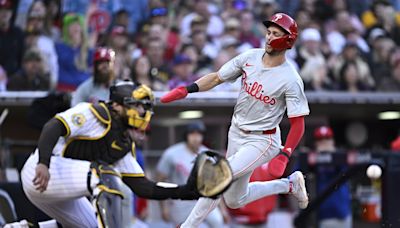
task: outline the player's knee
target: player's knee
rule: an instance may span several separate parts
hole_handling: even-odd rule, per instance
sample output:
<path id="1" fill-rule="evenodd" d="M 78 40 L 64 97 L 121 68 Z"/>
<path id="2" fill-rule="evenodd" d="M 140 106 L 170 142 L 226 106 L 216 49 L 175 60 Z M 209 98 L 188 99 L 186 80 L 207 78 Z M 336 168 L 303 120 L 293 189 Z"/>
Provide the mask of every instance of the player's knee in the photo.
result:
<path id="1" fill-rule="evenodd" d="M 87 186 L 90 192 L 95 188 L 99 187 L 104 186 L 108 189 L 117 190 L 115 191 L 121 192 L 122 186 L 123 185 L 120 173 L 110 166 L 106 164 L 101 164 L 96 162 L 92 162 L 90 167 L 91 169 L 89 173 L 88 174 L 88 186 Z M 99 180 L 95 183 L 92 183 L 93 177 L 94 176 Z"/>
<path id="2" fill-rule="evenodd" d="M 225 202 L 226 206 L 232 209 L 236 209 L 242 207 L 242 205 L 239 199 L 230 197 L 224 197 Z"/>

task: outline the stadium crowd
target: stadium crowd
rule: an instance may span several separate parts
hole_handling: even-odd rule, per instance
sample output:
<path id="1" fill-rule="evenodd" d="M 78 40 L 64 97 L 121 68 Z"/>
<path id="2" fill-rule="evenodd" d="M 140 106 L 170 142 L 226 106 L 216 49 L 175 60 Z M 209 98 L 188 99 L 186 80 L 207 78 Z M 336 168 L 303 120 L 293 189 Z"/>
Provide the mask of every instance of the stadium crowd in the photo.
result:
<path id="1" fill-rule="evenodd" d="M 306 90 L 323 91 L 400 91 L 400 2 L 396 0 L 334 0 L 203 0 L 191 1 L 175 0 L 171 1 L 155 0 L 99 0 L 95 1 L 75 0 L 1 0 L 0 5 L 0 91 L 57 90 L 67 92 L 75 91 L 80 84 L 91 77 L 93 70 L 93 57 L 96 47 L 108 47 L 115 50 L 114 79 L 131 79 L 150 86 L 155 90 L 162 91 L 168 90 L 177 86 L 189 84 L 204 74 L 215 70 L 232 57 L 247 49 L 265 47 L 265 29 L 261 22 L 276 12 L 284 12 L 294 17 L 299 27 L 299 42 L 288 54 L 289 59 L 297 68 L 304 81 Z M 215 88 L 218 91 L 237 91 L 239 85 L 235 83 Z"/>

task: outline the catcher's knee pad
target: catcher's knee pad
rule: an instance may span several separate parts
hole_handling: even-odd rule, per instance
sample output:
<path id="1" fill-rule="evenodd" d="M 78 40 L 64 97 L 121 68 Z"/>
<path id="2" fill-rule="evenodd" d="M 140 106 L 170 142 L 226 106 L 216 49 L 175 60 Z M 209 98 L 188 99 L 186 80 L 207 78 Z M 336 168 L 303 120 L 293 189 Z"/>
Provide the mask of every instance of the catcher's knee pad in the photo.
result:
<path id="1" fill-rule="evenodd" d="M 99 227 L 121 227 L 122 216 L 121 205 L 121 201 L 124 196 L 121 190 L 122 183 L 121 176 L 118 172 L 108 165 L 96 163 L 95 162 L 91 164 L 91 171 L 92 175 L 97 175 L 99 179 L 99 183 L 97 185 L 93 190 L 93 198 L 92 203 L 96 210 L 96 214 L 99 225 Z"/>

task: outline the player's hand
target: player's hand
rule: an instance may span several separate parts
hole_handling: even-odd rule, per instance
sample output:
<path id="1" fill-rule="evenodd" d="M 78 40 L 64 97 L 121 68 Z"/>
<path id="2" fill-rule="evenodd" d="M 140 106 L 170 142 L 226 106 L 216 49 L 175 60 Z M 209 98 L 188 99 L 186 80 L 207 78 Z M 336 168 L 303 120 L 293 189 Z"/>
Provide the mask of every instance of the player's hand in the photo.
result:
<path id="1" fill-rule="evenodd" d="M 37 165 L 35 171 L 35 176 L 33 180 L 33 184 L 36 186 L 36 190 L 40 191 L 41 192 L 45 191 L 47 189 L 49 178 L 50 180 L 50 175 L 48 167 L 45 165 L 40 163 L 38 164 Z"/>
<path id="2" fill-rule="evenodd" d="M 163 103 L 168 103 L 177 100 L 185 98 L 188 94 L 186 87 L 182 86 L 180 86 L 170 91 L 159 99 Z"/>
<path id="3" fill-rule="evenodd" d="M 268 163 L 268 171 L 270 175 L 274 178 L 281 178 L 285 170 L 291 154 L 287 151 L 281 150 L 281 152 Z"/>

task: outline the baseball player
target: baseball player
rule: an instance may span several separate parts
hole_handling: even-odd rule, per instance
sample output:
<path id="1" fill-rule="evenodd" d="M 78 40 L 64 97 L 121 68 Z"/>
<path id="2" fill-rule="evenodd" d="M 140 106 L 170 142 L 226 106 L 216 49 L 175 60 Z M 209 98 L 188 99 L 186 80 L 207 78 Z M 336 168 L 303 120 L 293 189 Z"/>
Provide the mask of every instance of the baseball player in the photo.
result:
<path id="1" fill-rule="evenodd" d="M 162 155 L 157 165 L 157 173 L 160 181 L 168 181 L 179 184 L 186 183 L 194 164 L 193 162 L 199 153 L 200 153 L 209 149 L 203 145 L 203 136 L 206 130 L 204 123 L 199 121 L 195 121 L 187 125 L 184 132 L 184 141 L 173 145 L 166 149 L 166 150 Z M 195 205 L 196 201 L 189 201 L 173 200 L 169 202 L 160 201 L 161 214 L 164 221 L 171 221 L 175 226 L 180 224 L 189 214 L 191 210 Z M 219 208 L 215 208 L 205 219 L 205 223 L 211 228 L 218 228 L 223 227 L 223 217 Z"/>
<path id="2" fill-rule="evenodd" d="M 269 195 L 284 193 L 292 194 L 297 198 L 300 208 L 306 208 L 308 204 L 308 199 L 303 175 L 300 171 L 296 171 L 288 177 L 270 181 L 249 183 L 249 178 L 255 168 L 269 161 L 268 169 L 270 174 L 276 178 L 282 176 L 290 157 L 304 134 L 304 116 L 310 114 L 302 80 L 292 65 L 286 60 L 285 55 L 286 50 L 292 48 L 297 38 L 297 24 L 291 17 L 283 13 L 276 13 L 270 19 L 263 22 L 267 29 L 266 38 L 267 42 L 265 49 L 251 49 L 237 56 L 222 66 L 219 71 L 205 75 L 192 84 L 185 87 L 178 87 L 167 93 L 160 100 L 165 103 L 184 98 L 190 93 L 209 90 L 226 81 L 233 81 L 241 77 L 241 88 L 234 111 L 228 136 L 227 158 L 231 167 L 235 181 L 223 195 L 226 205 L 231 208 L 238 208 L 248 203 Z M 219 200 L 200 198 L 193 210 L 181 227 L 197 227 L 209 212 L 218 204 Z M 285 145 L 281 147 L 281 142 L 279 125 L 286 110 L 291 126 Z"/>
<path id="3" fill-rule="evenodd" d="M 141 197 L 153 199 L 195 199 L 199 197 L 198 193 L 190 184 L 178 185 L 167 183 L 155 183 L 145 178 L 143 171 L 135 160 L 134 146 L 128 134 L 130 128 L 145 129 L 149 123 L 152 115 L 152 106 L 154 98 L 152 92 L 147 86 L 135 84 L 131 82 L 121 82 L 110 87 L 110 102 L 97 104 L 81 103 L 63 112 L 58 114 L 45 125 L 38 141 L 38 148 L 27 160 L 21 172 L 21 177 L 24 191 L 31 202 L 51 217 L 55 219 L 65 227 L 98 227 L 98 224 L 105 227 L 121 227 L 121 212 L 120 202 L 123 195 L 120 190 L 121 180 L 131 188 L 134 193 Z M 86 197 L 94 195 L 93 206 Z"/>

